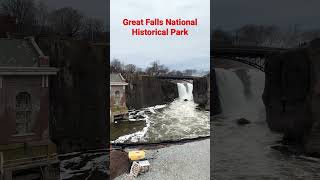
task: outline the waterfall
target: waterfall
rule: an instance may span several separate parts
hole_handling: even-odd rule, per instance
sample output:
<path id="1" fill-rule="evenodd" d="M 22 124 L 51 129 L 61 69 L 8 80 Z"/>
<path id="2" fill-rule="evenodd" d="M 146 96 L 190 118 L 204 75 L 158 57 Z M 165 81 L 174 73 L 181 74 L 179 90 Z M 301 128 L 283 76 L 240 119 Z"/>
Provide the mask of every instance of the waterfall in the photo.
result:
<path id="1" fill-rule="evenodd" d="M 193 92 L 192 94 L 193 89 L 193 85 L 190 83 L 177 83 L 179 98 L 182 99 L 192 100 L 193 98 Z"/>
<path id="2" fill-rule="evenodd" d="M 187 83 L 187 88 L 188 86 L 187 90 L 188 89 L 187 91 L 188 95 L 188 99 L 191 100 L 193 100 L 193 84 L 189 83 Z"/>
<path id="3" fill-rule="evenodd" d="M 248 70 L 246 73 L 250 77 L 249 81 L 251 82 L 250 89 L 250 97 L 245 97 L 244 86 L 243 81 L 239 77 L 237 73 L 233 70 L 229 70 L 218 68 L 216 68 L 217 82 L 218 89 L 220 102 L 223 115 L 240 118 L 243 117 L 252 119 L 252 118 L 256 119 L 256 117 L 261 115 L 261 110 L 264 110 L 264 108 L 261 97 L 263 91 L 264 81 L 264 75 L 263 73 L 253 69 Z"/>

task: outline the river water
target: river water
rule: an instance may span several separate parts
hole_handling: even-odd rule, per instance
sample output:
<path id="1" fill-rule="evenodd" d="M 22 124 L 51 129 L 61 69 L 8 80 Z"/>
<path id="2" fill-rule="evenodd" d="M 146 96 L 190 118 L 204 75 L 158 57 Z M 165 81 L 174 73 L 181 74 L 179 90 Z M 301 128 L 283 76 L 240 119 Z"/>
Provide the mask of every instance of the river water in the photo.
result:
<path id="1" fill-rule="evenodd" d="M 217 68 L 216 73 L 222 110 L 221 114 L 213 117 L 212 125 L 211 140 L 213 144 L 213 152 L 211 159 L 213 166 L 211 173 L 211 177 L 216 180 L 243 179 L 255 180 L 266 179 L 296 180 L 301 179 L 320 179 L 320 160 L 318 163 L 316 159 L 308 160 L 303 156 L 296 156 L 292 154 L 282 153 L 270 147 L 278 144 L 277 141 L 281 140 L 282 136 L 271 132 L 268 128 L 265 119 L 265 109 L 261 99 L 264 86 L 264 73 L 253 69 L 221 69 Z M 246 118 L 252 122 L 244 126 L 238 126 L 236 122 L 240 118 Z"/>
<path id="2" fill-rule="evenodd" d="M 172 140 L 177 140 L 194 138 L 206 136 L 209 136 L 210 134 L 209 111 L 205 111 L 197 109 L 197 104 L 193 100 L 193 87 L 192 83 L 187 82 L 183 83 L 177 83 L 177 87 L 179 95 L 179 97 L 169 104 L 156 106 L 138 110 L 131 110 L 129 120 L 134 122 L 139 121 L 145 121 L 145 126 L 139 131 L 121 136 L 116 139 L 113 143 L 149 143 L 165 141 Z"/>

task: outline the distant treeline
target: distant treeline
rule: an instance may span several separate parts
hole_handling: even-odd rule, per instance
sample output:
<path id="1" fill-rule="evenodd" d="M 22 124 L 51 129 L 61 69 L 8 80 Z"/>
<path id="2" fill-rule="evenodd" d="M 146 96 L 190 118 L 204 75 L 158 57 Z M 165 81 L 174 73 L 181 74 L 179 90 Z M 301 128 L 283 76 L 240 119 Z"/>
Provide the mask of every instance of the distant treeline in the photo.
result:
<path id="1" fill-rule="evenodd" d="M 40 34 L 52 34 L 70 38 L 74 39 L 95 40 L 105 40 L 105 26 L 103 22 L 99 19 L 87 17 L 80 11 L 71 7 L 65 7 L 51 11 L 43 1 L 29 0 L 0 0 L 0 15 L 5 16 L 12 17 L 16 19 L 15 26 L 16 24 L 16 33 L 36 36 Z"/>
<path id="2" fill-rule="evenodd" d="M 301 45 L 311 41 L 312 40 L 320 37 L 320 29 L 308 30 L 304 30 L 298 25 L 294 25 L 287 28 L 281 28 L 277 26 L 273 25 L 264 25 L 248 24 L 239 28 L 231 30 L 225 30 L 221 28 L 217 28 L 212 31 L 211 35 L 211 39 L 214 45 L 231 45 L 229 44 L 238 45 L 266 46 L 269 47 L 293 47 Z"/>
<path id="3" fill-rule="evenodd" d="M 121 61 L 117 59 L 113 59 L 110 63 L 110 73 L 120 73 L 124 75 L 135 74 L 142 75 L 159 76 L 163 75 L 180 76 L 191 76 L 198 75 L 196 76 L 208 74 L 210 72 L 197 71 L 199 70 L 193 69 L 187 69 L 183 71 L 175 70 L 171 70 L 167 67 L 164 65 L 159 62 L 161 61 L 155 61 L 151 62 L 149 66 L 145 69 L 140 68 L 133 64 L 125 64 L 121 62 Z"/>

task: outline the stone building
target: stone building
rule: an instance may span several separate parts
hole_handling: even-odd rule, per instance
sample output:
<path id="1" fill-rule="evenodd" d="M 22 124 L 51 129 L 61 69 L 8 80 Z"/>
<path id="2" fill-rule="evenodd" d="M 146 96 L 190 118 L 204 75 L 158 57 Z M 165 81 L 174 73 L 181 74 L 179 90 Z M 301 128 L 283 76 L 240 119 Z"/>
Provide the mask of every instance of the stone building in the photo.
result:
<path id="1" fill-rule="evenodd" d="M 28 38 L 20 39 L 1 38 L 0 41 L 0 180 L 23 179 L 59 179 L 59 171 L 55 145 L 51 141 L 49 135 L 49 76 L 57 74 L 57 69 L 49 66 L 49 57 L 45 56 L 32 37 Z"/>
<path id="2" fill-rule="evenodd" d="M 110 122 L 114 122 L 115 119 L 125 119 L 127 115 L 128 111 L 126 104 L 125 89 L 128 84 L 122 76 L 121 74 L 110 74 Z"/>

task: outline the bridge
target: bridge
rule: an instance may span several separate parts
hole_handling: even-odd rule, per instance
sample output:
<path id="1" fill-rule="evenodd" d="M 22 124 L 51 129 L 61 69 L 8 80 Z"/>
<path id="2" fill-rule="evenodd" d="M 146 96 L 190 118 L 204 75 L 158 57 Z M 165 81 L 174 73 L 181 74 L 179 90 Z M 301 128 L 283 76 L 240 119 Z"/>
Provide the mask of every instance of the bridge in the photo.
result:
<path id="1" fill-rule="evenodd" d="M 288 51 L 288 49 L 278 48 L 263 47 L 249 46 L 214 46 L 211 51 L 211 58 L 221 58 L 223 59 L 237 61 L 248 65 L 258 69 L 262 71 L 264 71 L 265 63 L 265 59 L 270 56 Z"/>
<path id="2" fill-rule="evenodd" d="M 165 75 L 159 75 L 161 76 L 156 76 L 156 78 L 160 79 L 164 79 L 179 80 L 193 80 L 201 77 L 191 76 L 179 76 Z"/>

